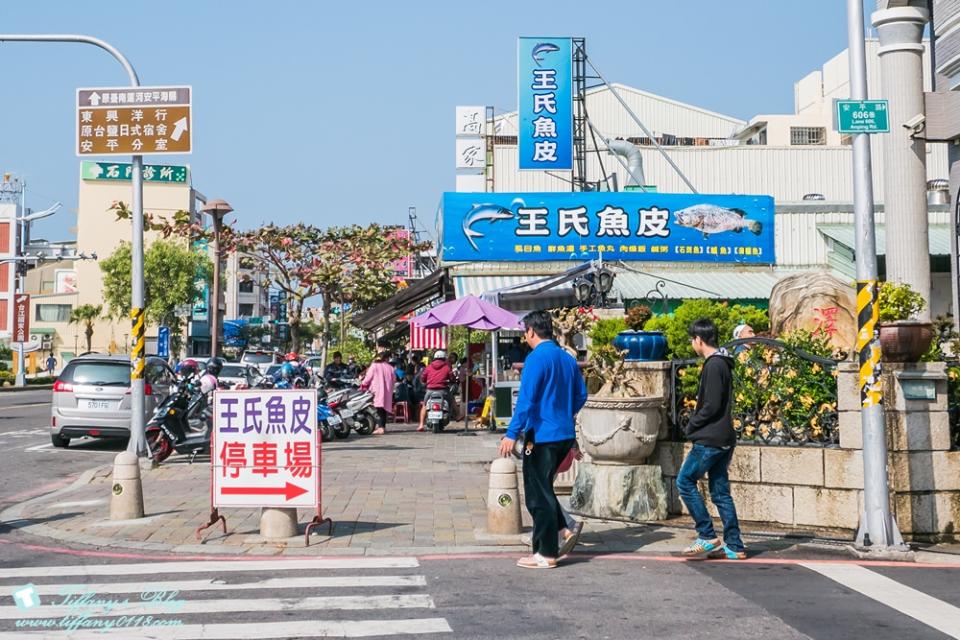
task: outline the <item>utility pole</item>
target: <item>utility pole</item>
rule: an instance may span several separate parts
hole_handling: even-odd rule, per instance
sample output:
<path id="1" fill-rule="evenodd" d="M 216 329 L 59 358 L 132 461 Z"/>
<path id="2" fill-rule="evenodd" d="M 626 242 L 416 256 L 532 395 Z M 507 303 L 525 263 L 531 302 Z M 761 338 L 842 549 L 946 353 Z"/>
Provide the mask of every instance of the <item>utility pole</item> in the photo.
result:
<path id="1" fill-rule="evenodd" d="M 145 437 L 145 383 L 144 378 L 145 356 L 145 339 L 143 255 L 142 156 L 135 154 L 132 158 L 132 170 L 131 177 L 133 190 L 132 199 L 133 206 L 132 219 L 132 279 L 131 320 L 135 346 L 131 351 L 131 428 L 128 450 L 140 456 L 148 455 Z M 0 34 L 0 42 L 46 42 L 91 44 L 108 52 L 123 66 L 132 87 L 140 86 L 138 75 L 126 57 L 117 49 L 103 40 L 89 36 L 74 34 Z"/>
<path id="2" fill-rule="evenodd" d="M 857 545 L 875 550 L 894 550 L 903 546 L 902 539 L 891 515 L 887 474 L 887 453 L 880 373 L 880 349 L 877 326 L 878 316 L 878 279 L 874 219 L 874 204 L 870 142 L 868 134 L 853 134 L 853 168 L 858 330 L 856 347 L 859 360 L 859 382 L 863 444 L 864 486 L 864 508 L 856 540 Z M 865 101 L 868 97 L 865 45 L 863 0 L 847 0 L 850 73 L 850 99 Z"/>

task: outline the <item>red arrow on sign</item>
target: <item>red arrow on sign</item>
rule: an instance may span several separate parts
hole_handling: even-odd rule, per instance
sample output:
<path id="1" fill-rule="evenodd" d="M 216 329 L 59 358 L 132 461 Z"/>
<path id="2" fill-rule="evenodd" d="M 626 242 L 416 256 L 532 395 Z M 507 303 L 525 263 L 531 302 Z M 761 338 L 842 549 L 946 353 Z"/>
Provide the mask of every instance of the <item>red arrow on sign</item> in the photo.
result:
<path id="1" fill-rule="evenodd" d="M 288 482 L 282 487 L 221 487 L 221 495 L 283 495 L 287 501 L 307 493 L 308 490 Z"/>

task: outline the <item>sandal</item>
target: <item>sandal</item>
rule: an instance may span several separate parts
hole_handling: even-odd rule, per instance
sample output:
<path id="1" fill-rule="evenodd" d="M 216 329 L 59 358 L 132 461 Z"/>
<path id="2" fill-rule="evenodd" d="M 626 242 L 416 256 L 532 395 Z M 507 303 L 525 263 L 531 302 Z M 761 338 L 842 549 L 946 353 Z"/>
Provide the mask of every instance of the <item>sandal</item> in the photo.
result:
<path id="1" fill-rule="evenodd" d="M 376 428 L 372 433 L 372 435 L 383 435 L 385 434 L 385 430 L 381 428 Z"/>
<path id="2" fill-rule="evenodd" d="M 524 557 L 517 561 L 517 566 L 519 567 L 531 569 L 551 569 L 557 567 L 557 559 L 546 558 L 538 553 Z"/>
<path id="3" fill-rule="evenodd" d="M 559 550 L 558 557 L 562 557 L 567 555 L 572 552 L 572 551 L 577 544 L 583 528 L 583 522 L 579 521 L 571 530 L 571 534 L 563 540 Z"/>
<path id="4" fill-rule="evenodd" d="M 424 426 L 419 426 L 416 431 L 419 432 L 423 432 L 426 430 Z"/>

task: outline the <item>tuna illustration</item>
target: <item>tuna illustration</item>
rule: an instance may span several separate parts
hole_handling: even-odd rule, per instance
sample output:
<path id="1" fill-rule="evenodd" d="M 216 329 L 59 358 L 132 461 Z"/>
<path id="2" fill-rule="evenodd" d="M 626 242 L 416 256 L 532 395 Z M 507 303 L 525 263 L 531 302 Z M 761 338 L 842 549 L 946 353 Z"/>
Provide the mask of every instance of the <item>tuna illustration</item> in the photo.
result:
<path id="1" fill-rule="evenodd" d="M 539 67 L 543 61 L 543 54 L 559 51 L 559 47 L 557 45 L 550 43 L 539 43 L 532 49 L 532 59 Z"/>
<path id="2" fill-rule="evenodd" d="M 475 250 L 479 250 L 474 238 L 484 237 L 482 232 L 473 229 L 473 225 L 478 222 L 486 220 L 493 222 L 500 220 L 504 220 L 513 218 L 514 214 L 511 210 L 499 205 L 486 203 L 488 204 L 476 204 L 466 215 L 463 220 L 462 227 L 463 232 L 466 237 Z"/>
<path id="3" fill-rule="evenodd" d="M 709 204 L 699 204 L 674 212 L 675 221 L 678 225 L 699 230 L 707 237 L 712 234 L 730 231 L 740 233 L 744 228 L 758 236 L 762 230 L 762 222 L 747 219 L 745 211 L 735 208 L 726 208 Z"/>

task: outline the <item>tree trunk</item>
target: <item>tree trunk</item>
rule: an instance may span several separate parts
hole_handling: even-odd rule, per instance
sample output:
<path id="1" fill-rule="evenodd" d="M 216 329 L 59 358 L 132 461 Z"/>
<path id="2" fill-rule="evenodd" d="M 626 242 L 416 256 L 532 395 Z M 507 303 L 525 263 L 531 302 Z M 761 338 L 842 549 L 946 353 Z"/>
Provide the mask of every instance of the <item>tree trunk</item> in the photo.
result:
<path id="1" fill-rule="evenodd" d="M 92 351 L 92 336 L 94 332 L 93 328 L 92 323 L 88 322 L 86 325 L 85 332 L 87 351 L 88 352 Z"/>
<path id="2" fill-rule="evenodd" d="M 287 319 L 290 330 L 291 342 L 291 351 L 295 352 L 299 352 L 300 344 L 300 328 L 303 300 L 302 298 L 291 296 L 288 303 L 288 315 Z"/>
<path id="3" fill-rule="evenodd" d="M 329 344 L 331 335 L 330 328 L 331 305 L 329 295 L 323 294 L 321 333 L 321 352 L 322 362 L 326 363 L 329 349 Z"/>

